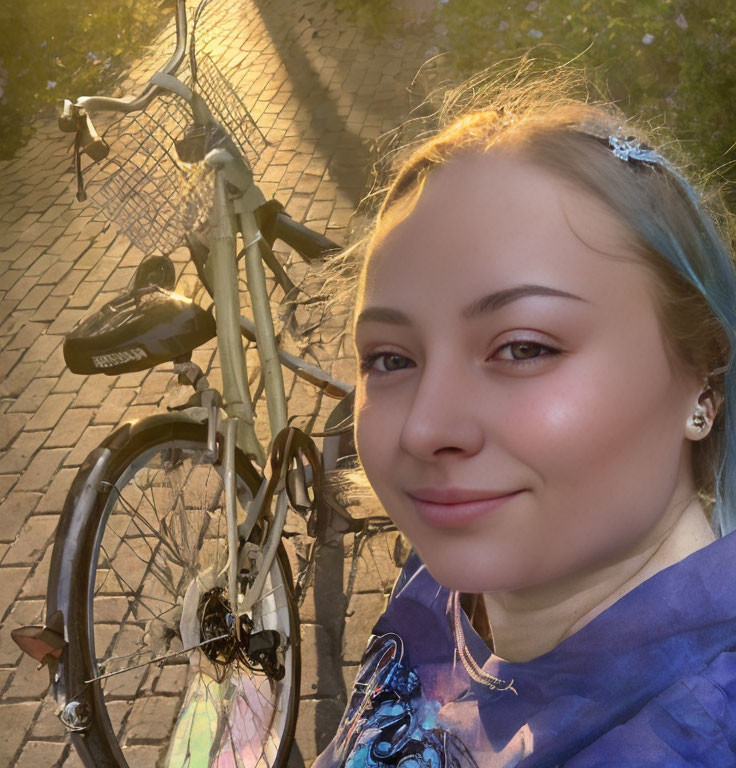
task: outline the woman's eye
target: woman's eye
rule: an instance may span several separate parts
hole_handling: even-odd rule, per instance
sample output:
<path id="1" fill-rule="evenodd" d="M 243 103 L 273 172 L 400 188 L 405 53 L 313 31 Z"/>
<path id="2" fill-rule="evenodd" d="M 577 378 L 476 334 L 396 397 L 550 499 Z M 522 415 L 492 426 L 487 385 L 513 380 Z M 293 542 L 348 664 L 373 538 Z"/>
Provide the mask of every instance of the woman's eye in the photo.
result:
<path id="1" fill-rule="evenodd" d="M 540 357 L 545 357 L 551 354 L 558 354 L 559 351 L 548 346 L 532 341 L 519 341 L 508 343 L 499 348 L 496 354 L 498 358 L 508 361 L 521 361 L 533 360 Z"/>
<path id="2" fill-rule="evenodd" d="M 371 354 L 361 357 L 360 366 L 361 373 L 376 373 L 383 374 L 401 370 L 409 366 L 405 364 L 412 364 L 409 359 L 401 355 L 394 353 L 384 353 Z"/>

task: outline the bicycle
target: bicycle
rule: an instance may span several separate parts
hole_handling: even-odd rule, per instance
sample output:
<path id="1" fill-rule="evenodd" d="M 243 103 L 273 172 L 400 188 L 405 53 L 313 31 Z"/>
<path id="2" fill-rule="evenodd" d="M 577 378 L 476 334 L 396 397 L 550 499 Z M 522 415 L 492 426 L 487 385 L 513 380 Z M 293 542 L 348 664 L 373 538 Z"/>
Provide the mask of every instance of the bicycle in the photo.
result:
<path id="1" fill-rule="evenodd" d="M 118 374 L 172 362 L 180 383 L 193 387 L 193 396 L 176 410 L 118 427 L 83 463 L 71 487 L 57 529 L 49 577 L 46 625 L 13 631 L 15 642 L 48 668 L 61 719 L 84 763 L 99 768 L 147 765 L 284 766 L 296 725 L 300 676 L 298 589 L 281 540 L 288 506 L 303 516 L 309 535 L 319 537 L 335 514 L 351 532 L 389 527 L 384 518 L 353 519 L 322 492 L 322 473 L 355 451 L 349 435 L 352 387 L 278 346 L 267 292 L 264 263 L 288 298 L 297 289 L 271 249 L 280 239 L 309 262 L 339 247 L 291 219 L 276 201 L 267 201 L 255 183 L 247 155 L 254 142 L 241 136 L 226 109 L 207 106 L 226 91 L 232 104 L 239 101 L 208 57 L 197 62 L 194 43 L 197 22 L 210 0 L 202 0 L 195 12 L 189 56 L 191 84 L 174 77 L 187 52 L 186 0 L 177 0 L 175 52 L 141 95 L 131 100 L 89 96 L 65 102 L 59 127 L 74 134 L 78 200 L 86 199 L 82 154 L 101 164 L 112 146 L 96 130 L 89 113 L 102 111 L 140 115 L 116 137 L 124 151 L 106 161 L 117 164 L 97 192 L 105 213 L 148 252 L 129 291 L 81 323 L 65 340 L 65 358 L 73 372 Z M 323 461 L 312 437 L 288 424 L 282 365 L 341 402 L 326 423 Z M 213 299 L 214 314 L 173 291 L 174 268 L 167 254 L 184 237 L 203 286 Z M 223 393 L 212 387 L 191 353 L 216 335 L 222 365 Z M 255 434 L 255 401 L 264 393 L 272 442 L 266 451 Z M 243 257 L 254 320 L 239 315 L 238 260 Z M 241 336 L 256 344 L 262 373 L 253 394 Z M 184 171 L 184 205 L 171 188 L 171 164 L 164 166 L 162 157 Z M 149 126 L 143 120 L 154 101 L 159 105 Z M 257 128 L 240 101 L 240 118 Z"/>

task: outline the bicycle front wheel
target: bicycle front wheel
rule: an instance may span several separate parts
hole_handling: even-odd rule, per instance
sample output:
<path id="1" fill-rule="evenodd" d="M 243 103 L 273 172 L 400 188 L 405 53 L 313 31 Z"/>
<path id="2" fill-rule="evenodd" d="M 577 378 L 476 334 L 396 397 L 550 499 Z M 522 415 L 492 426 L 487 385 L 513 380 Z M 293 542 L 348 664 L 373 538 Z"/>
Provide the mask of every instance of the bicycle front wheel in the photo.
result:
<path id="1" fill-rule="evenodd" d="M 96 707 L 87 739 L 107 741 L 120 766 L 175 768 L 278 768 L 285 764 L 293 737 L 299 694 L 299 627 L 288 560 L 281 544 L 260 598 L 250 613 L 236 621 L 227 592 L 227 527 L 221 467 L 206 460 L 206 426 L 193 423 L 175 422 L 142 430 L 113 454 L 94 517 L 95 530 L 87 561 L 80 564 L 78 577 L 86 586 L 87 601 L 86 620 L 68 628 L 70 633 L 82 633 L 69 644 L 89 651 L 82 667 L 88 680 L 71 681 L 71 687 L 92 686 Z M 243 455 L 236 454 L 237 486 L 240 513 L 258 490 L 260 477 Z M 239 561 L 241 598 L 260 568 L 260 546 L 240 540 Z"/>

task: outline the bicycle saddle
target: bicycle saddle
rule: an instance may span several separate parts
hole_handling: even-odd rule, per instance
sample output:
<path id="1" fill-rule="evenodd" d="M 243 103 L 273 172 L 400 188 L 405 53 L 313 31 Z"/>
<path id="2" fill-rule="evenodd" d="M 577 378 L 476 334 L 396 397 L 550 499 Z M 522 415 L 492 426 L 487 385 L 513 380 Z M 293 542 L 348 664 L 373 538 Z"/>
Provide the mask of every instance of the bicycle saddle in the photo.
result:
<path id="1" fill-rule="evenodd" d="M 69 369 L 76 374 L 104 373 L 108 375 L 144 370 L 187 354 L 216 335 L 216 325 L 213 315 L 188 299 L 155 285 L 148 285 L 127 291 L 108 303 L 81 323 L 67 335 L 63 347 L 64 358 Z"/>

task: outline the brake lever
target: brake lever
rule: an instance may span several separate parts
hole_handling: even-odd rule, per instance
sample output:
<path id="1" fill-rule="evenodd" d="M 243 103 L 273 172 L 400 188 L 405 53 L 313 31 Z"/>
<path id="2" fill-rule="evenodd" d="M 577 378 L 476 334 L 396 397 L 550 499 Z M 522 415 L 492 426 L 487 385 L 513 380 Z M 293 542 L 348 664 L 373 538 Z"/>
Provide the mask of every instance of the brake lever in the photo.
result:
<path id="1" fill-rule="evenodd" d="M 63 132 L 75 132 L 74 151 L 74 158 L 77 183 L 77 200 L 83 202 L 88 198 L 85 191 L 81 159 L 81 154 L 85 153 L 95 162 L 99 162 L 107 157 L 109 153 L 109 145 L 97 132 L 87 112 L 65 99 L 58 121 L 59 127 Z"/>
<path id="2" fill-rule="evenodd" d="M 80 109 L 79 120 L 79 125 L 77 133 L 80 139 L 81 150 L 86 154 L 95 162 L 99 162 L 107 157 L 109 153 L 109 146 L 105 140 L 98 134 L 89 115 L 84 111 Z"/>

